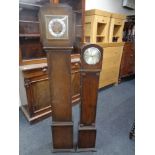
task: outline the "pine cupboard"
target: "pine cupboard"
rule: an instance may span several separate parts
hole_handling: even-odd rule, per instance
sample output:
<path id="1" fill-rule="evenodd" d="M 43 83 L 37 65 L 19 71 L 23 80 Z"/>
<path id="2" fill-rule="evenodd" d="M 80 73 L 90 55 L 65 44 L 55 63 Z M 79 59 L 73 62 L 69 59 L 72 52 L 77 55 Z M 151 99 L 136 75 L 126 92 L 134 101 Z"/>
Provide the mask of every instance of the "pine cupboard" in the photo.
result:
<path id="1" fill-rule="evenodd" d="M 102 69 L 100 73 L 99 88 L 102 88 L 111 84 L 118 84 L 119 76 L 119 72 L 120 66 L 122 55 L 124 43 L 103 43 L 105 44 L 100 44 L 100 46 L 102 46 L 104 50 L 104 52 L 102 64 Z"/>
<path id="2" fill-rule="evenodd" d="M 104 49 L 102 69 L 100 74 L 99 87 L 100 88 L 113 84 L 117 84 L 119 79 L 119 74 L 120 66 L 123 50 L 124 42 L 122 41 L 123 33 L 123 29 L 126 16 L 121 14 L 116 14 L 109 12 L 101 10 L 93 9 L 94 10 L 90 10 L 86 11 L 85 16 L 85 42 L 88 43 L 94 43 L 100 45 Z"/>

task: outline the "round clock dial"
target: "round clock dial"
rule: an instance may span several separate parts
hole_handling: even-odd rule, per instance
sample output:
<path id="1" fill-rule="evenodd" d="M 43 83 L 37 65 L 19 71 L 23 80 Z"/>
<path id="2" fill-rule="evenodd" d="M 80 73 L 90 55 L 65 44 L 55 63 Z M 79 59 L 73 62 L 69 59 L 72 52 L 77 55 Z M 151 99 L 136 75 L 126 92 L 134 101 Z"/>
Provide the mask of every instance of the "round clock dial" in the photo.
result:
<path id="1" fill-rule="evenodd" d="M 86 63 L 90 65 L 94 65 L 98 63 L 100 61 L 101 55 L 100 51 L 95 47 L 91 47 L 87 49 L 84 51 L 84 59 Z"/>
<path id="2" fill-rule="evenodd" d="M 63 20 L 59 19 L 52 19 L 49 23 L 48 28 L 51 35 L 55 37 L 62 37 L 64 34 L 66 30 L 66 26 Z"/>

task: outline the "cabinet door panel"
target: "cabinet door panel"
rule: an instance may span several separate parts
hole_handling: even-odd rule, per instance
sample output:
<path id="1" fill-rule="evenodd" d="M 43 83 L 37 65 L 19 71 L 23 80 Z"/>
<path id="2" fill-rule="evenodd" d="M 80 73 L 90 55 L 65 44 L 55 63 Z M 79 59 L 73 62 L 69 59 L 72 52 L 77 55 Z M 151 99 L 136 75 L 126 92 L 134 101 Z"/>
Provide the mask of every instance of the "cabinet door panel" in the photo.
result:
<path id="1" fill-rule="evenodd" d="M 123 77 L 127 76 L 131 74 L 134 74 L 135 70 L 134 72 L 135 68 L 134 70 L 135 66 L 135 54 L 134 47 L 133 43 L 125 43 L 125 45 L 123 51 L 122 59 L 121 64 L 120 74 L 120 78 Z"/>
<path id="2" fill-rule="evenodd" d="M 44 80 L 34 82 L 32 85 L 33 94 L 34 102 L 34 112 L 42 109 L 46 107 L 50 106 L 50 101 L 49 86 L 49 82 L 47 78 L 47 80 L 45 79 L 46 80 L 42 79 Z"/>

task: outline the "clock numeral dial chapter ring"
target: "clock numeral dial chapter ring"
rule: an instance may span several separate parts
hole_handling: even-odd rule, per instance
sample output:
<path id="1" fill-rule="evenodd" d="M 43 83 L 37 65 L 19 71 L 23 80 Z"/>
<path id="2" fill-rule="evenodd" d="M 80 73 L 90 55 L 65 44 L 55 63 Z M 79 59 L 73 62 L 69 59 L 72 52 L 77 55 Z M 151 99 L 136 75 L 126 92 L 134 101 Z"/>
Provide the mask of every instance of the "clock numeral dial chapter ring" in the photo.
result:
<path id="1" fill-rule="evenodd" d="M 95 47 L 91 47 L 87 49 L 86 49 L 84 53 L 84 59 L 86 63 L 90 65 L 94 65 L 97 64 L 100 60 L 101 55 L 100 51 L 96 48 Z"/>

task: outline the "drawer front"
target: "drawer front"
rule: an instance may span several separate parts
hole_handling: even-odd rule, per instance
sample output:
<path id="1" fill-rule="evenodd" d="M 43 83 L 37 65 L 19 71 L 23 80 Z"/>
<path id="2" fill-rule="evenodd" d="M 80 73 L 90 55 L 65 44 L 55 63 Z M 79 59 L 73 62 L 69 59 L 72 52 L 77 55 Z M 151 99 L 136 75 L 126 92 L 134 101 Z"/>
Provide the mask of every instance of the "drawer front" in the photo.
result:
<path id="1" fill-rule="evenodd" d="M 96 16 L 95 18 L 97 22 L 104 23 L 108 23 L 110 19 L 111 18 L 100 16 Z"/>
<path id="2" fill-rule="evenodd" d="M 115 25 L 122 25 L 123 24 L 123 20 L 117 19 L 115 19 L 114 22 Z"/>

